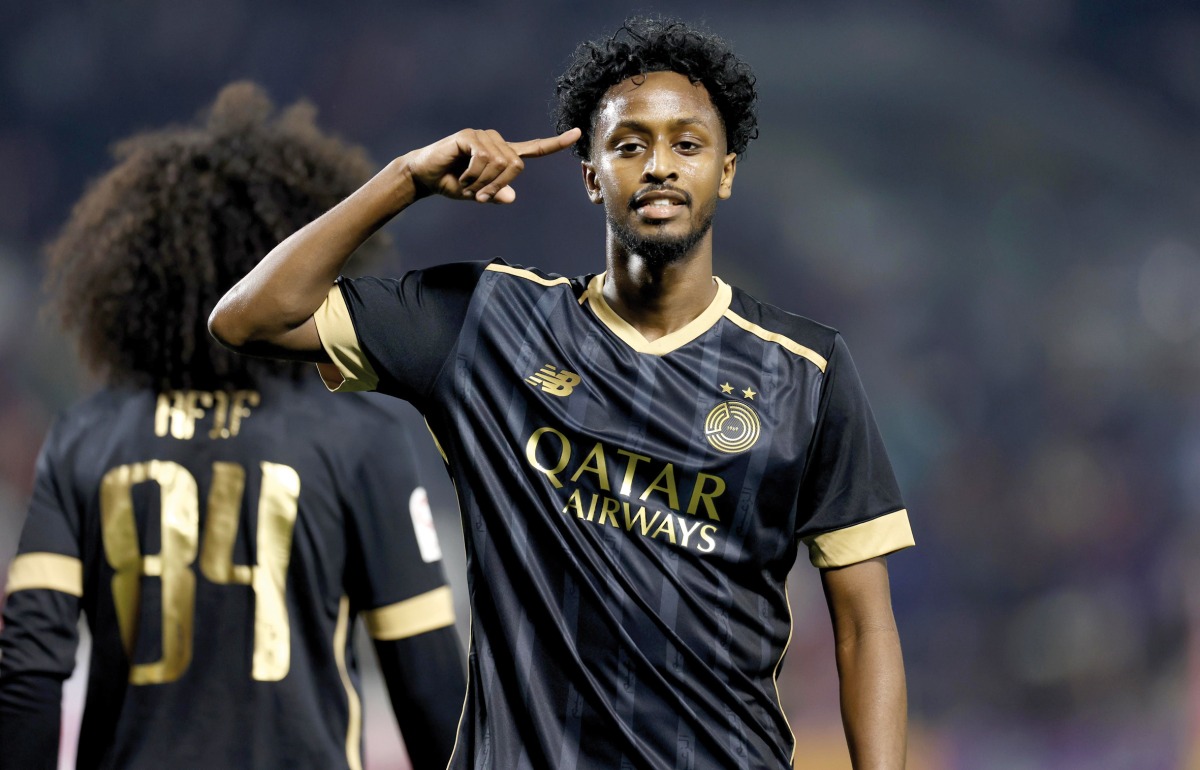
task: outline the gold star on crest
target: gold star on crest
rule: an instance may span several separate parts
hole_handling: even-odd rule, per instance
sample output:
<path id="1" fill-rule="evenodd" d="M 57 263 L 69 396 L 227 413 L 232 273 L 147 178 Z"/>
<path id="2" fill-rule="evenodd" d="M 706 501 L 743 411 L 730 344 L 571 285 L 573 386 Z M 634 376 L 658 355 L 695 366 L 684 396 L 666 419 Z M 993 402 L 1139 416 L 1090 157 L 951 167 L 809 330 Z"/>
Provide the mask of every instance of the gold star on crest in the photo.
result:
<path id="1" fill-rule="evenodd" d="M 742 391 L 743 395 L 746 399 L 753 400 L 757 393 L 750 388 L 748 388 Z"/>
<path id="2" fill-rule="evenodd" d="M 724 394 L 731 394 L 733 391 L 733 387 L 728 383 L 723 383 L 720 387 Z"/>

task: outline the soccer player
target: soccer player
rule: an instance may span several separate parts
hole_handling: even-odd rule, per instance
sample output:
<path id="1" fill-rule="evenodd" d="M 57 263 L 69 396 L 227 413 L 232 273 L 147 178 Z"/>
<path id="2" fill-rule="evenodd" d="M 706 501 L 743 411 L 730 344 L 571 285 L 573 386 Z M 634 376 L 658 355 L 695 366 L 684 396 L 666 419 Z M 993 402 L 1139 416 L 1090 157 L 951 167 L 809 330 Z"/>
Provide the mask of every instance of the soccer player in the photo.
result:
<path id="1" fill-rule="evenodd" d="M 370 175 L 365 153 L 319 131 L 311 107 L 300 102 L 279 114 L 259 87 L 243 82 L 224 88 L 203 123 L 136 135 L 116 146 L 117 164 L 89 188 L 49 251 L 54 308 L 106 385 L 56 421 L 41 452 L 29 514 L 8 578 L 0 663 L 0 767 L 57 767 L 62 682 L 74 667 L 79 612 L 86 614 L 93 642 L 77 763 L 78 768 L 361 768 L 362 717 L 352 621 L 360 611 L 365 617 L 414 767 L 443 769 L 451 753 L 466 686 L 451 600 L 427 503 L 399 417 L 387 401 L 330 398 L 310 368 L 234 355 L 213 342 L 204 325 L 216 300 L 273 245 L 347 196 Z"/>
<path id="2" fill-rule="evenodd" d="M 720 769 L 804 767 L 778 700 L 775 680 L 791 631 L 785 582 L 802 542 L 821 574 L 835 633 L 843 718 L 856 768 L 902 768 L 906 741 L 905 679 L 883 556 L 913 543 L 906 511 L 847 346 L 837 331 L 757 301 L 713 275 L 712 222 L 719 201 L 731 195 L 739 156 L 756 132 L 754 79 L 748 67 L 717 37 L 675 21 L 638 19 L 606 39 L 583 44 L 558 82 L 558 136 L 510 143 L 493 131 L 465 130 L 395 159 L 347 200 L 283 242 L 222 299 L 210 320 L 210 331 L 237 351 L 315 361 L 336 390 L 373 389 L 409 400 L 424 413 L 456 483 L 466 532 L 473 616 L 467 711 L 451 767 Z M 461 201 L 512 203 L 524 162 L 574 146 L 580 156 L 585 193 L 606 212 L 605 270 L 575 279 L 499 261 L 450 264 L 389 279 L 338 277 L 356 247 L 398 212 L 433 193 Z"/>

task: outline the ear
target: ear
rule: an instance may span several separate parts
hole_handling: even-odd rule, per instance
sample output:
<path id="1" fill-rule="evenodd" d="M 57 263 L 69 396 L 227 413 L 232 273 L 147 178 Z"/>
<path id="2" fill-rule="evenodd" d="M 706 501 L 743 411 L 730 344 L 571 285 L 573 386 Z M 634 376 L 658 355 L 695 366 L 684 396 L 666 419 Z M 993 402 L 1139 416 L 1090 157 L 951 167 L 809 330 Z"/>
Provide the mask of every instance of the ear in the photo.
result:
<path id="1" fill-rule="evenodd" d="M 737 162 L 737 153 L 729 153 L 725 157 L 718 193 L 720 199 L 727 199 L 731 197 L 733 180 L 736 172 Z"/>
<path id="2" fill-rule="evenodd" d="M 590 161 L 582 161 L 581 166 L 584 184 L 590 201 L 595 204 L 603 204 L 602 194 L 596 176 L 595 168 Z"/>

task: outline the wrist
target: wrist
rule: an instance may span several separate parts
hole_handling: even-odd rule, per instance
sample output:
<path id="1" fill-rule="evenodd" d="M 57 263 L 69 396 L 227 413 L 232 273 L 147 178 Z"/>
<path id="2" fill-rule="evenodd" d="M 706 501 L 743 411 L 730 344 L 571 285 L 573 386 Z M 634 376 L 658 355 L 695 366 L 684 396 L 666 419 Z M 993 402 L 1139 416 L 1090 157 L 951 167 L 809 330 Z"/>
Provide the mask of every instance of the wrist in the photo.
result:
<path id="1" fill-rule="evenodd" d="M 395 159 L 389 163 L 387 169 L 392 188 L 401 207 L 405 206 L 429 195 L 433 192 L 420 182 L 413 172 L 409 153 Z"/>

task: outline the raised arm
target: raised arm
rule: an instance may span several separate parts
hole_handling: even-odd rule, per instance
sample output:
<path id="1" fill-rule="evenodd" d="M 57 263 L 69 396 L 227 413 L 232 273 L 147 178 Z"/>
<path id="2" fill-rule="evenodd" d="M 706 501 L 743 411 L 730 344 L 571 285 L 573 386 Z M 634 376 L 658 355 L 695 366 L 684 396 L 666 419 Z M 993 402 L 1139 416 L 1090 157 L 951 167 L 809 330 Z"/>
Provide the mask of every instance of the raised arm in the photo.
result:
<path id="1" fill-rule="evenodd" d="M 833 625 L 840 685 L 842 717 L 853 767 L 857 770 L 901 770 L 905 767 L 907 732 L 906 682 L 899 638 L 891 606 L 890 591 L 885 556 L 855 564 L 822 571 L 822 581 Z"/>
<path id="2" fill-rule="evenodd" d="M 455 199 L 504 204 L 514 202 L 516 195 L 510 184 L 524 169 L 524 159 L 552 154 L 572 145 L 580 135 L 576 128 L 554 137 L 514 143 L 506 142 L 497 132 L 467 129 L 396 159 L 345 200 L 279 244 L 220 300 L 209 318 L 209 330 L 219 342 L 237 351 L 255 355 L 326 362 L 312 317 L 350 256 L 371 234 L 418 199 L 435 193 Z"/>

